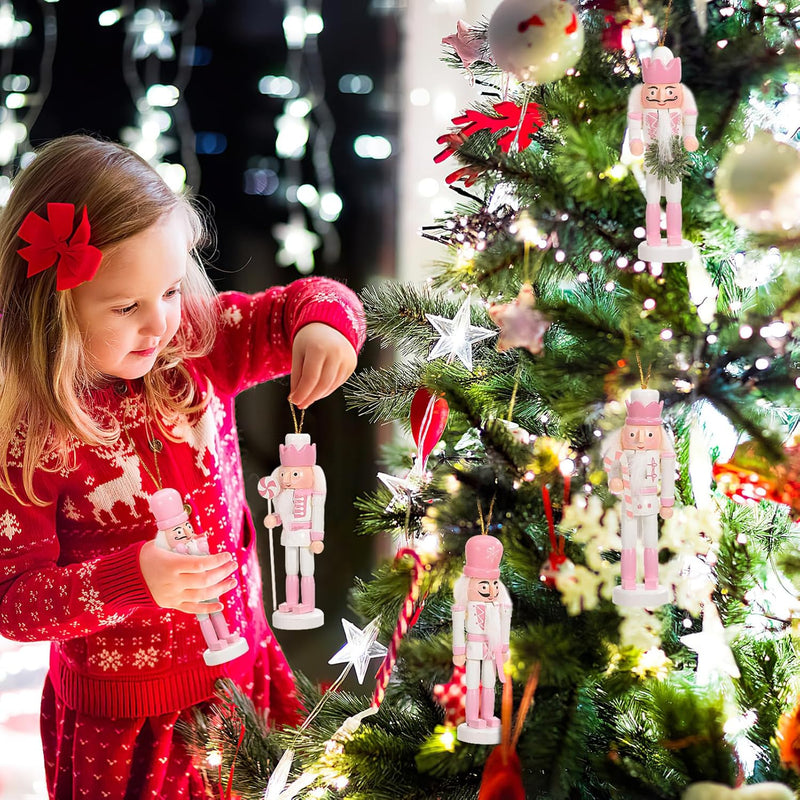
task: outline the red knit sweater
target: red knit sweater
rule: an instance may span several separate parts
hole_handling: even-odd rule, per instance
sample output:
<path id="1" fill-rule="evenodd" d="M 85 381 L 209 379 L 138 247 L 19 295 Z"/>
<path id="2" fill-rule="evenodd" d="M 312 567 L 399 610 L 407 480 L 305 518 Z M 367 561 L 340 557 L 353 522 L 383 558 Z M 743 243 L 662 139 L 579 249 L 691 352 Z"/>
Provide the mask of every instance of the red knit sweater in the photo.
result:
<path id="1" fill-rule="evenodd" d="M 215 679 L 225 675 L 237 681 L 261 669 L 268 674 L 270 718 L 290 718 L 295 706 L 292 676 L 264 618 L 253 523 L 246 504 L 234 408 L 234 395 L 250 386 L 290 372 L 293 335 L 305 324 L 321 321 L 341 331 L 359 351 L 366 333 L 358 297 L 340 283 L 311 277 L 255 295 L 223 293 L 216 342 L 209 356 L 186 362 L 210 401 L 196 423 L 179 422 L 169 430 L 180 442 L 166 440 L 157 460 L 164 487 L 176 488 L 194 506 L 193 524 L 208 535 L 211 552 L 230 550 L 239 562 L 239 586 L 222 597 L 228 624 L 247 638 L 250 652 L 227 664 L 208 668 L 201 659 L 205 645 L 195 616 L 156 606 L 139 569 L 139 548 L 156 533 L 147 498 L 158 488 L 139 459 L 155 475 L 145 428 L 140 381 L 119 381 L 95 393 L 96 408 L 114 415 L 130 433 L 136 452 L 125 434 L 112 447 L 75 446 L 70 471 L 37 470 L 34 487 L 46 506 L 22 505 L 0 491 L 0 634 L 18 641 L 52 640 L 50 676 L 58 695 L 68 707 L 97 716 L 138 717 L 176 711 L 213 696 Z M 24 425 L 9 451 L 9 468 L 20 492 Z"/>

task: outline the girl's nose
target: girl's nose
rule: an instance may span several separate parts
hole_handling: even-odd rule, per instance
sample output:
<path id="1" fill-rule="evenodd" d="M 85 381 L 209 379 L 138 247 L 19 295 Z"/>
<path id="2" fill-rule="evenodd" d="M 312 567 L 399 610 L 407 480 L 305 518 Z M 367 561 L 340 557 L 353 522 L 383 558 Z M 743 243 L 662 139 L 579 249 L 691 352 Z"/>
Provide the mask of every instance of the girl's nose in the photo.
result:
<path id="1" fill-rule="evenodd" d="M 166 316 L 162 310 L 155 310 L 146 317 L 141 331 L 146 335 L 160 337 L 165 333 L 167 326 Z"/>

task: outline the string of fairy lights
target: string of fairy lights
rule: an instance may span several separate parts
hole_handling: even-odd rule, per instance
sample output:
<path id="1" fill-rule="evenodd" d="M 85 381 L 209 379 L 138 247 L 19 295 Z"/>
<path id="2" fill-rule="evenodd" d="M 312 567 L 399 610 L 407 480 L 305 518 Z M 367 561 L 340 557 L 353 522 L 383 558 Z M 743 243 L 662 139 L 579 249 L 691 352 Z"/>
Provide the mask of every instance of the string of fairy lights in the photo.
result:
<path id="1" fill-rule="evenodd" d="M 198 188 L 200 180 L 200 168 L 196 152 L 195 134 L 192 127 L 185 94 L 195 60 L 196 25 L 203 9 L 202 0 L 189 0 L 185 16 L 179 20 L 158 2 L 152 0 L 142 7 L 131 4 L 103 11 L 98 18 L 100 27 L 109 27 L 121 22 L 126 26 L 123 48 L 123 74 L 135 108 L 133 123 L 120 131 L 121 140 L 151 164 L 174 190 L 179 191 L 188 186 Z"/>
<path id="2" fill-rule="evenodd" d="M 17 67 L 18 50 L 23 42 L 30 37 L 34 29 L 31 21 L 17 17 L 17 11 L 11 1 L 3 0 L 0 4 L 0 207 L 6 204 L 10 191 L 12 174 L 19 164 L 24 166 L 31 157 L 30 132 L 49 94 L 52 82 L 53 62 L 57 39 L 57 25 L 54 5 L 59 0 L 47 0 L 39 4 L 41 18 L 41 43 L 37 74 L 28 74 Z"/>

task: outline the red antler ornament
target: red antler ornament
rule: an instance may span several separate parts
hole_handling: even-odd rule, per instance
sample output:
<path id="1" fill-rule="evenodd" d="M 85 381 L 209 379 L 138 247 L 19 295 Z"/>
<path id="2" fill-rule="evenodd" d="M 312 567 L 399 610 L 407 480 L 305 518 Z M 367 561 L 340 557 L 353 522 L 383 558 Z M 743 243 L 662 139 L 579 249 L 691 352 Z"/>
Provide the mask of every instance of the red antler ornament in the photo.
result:
<path id="1" fill-rule="evenodd" d="M 89 243 L 91 231 L 86 207 L 84 207 L 81 219 L 73 234 L 75 207 L 72 203 L 47 203 L 47 220 L 32 211 L 27 214 L 17 234 L 30 245 L 17 251 L 28 264 L 27 277 L 31 277 L 57 264 L 57 291 L 73 288 L 94 278 L 102 259 L 102 252 Z"/>

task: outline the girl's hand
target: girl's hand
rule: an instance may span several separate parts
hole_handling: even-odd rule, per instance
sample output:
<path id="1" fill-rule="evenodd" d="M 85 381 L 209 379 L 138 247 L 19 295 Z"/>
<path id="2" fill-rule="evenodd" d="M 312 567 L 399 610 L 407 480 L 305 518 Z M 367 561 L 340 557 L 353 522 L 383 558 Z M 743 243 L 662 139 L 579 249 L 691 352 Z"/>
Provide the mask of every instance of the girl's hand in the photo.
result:
<path id="1" fill-rule="evenodd" d="M 357 360 L 356 352 L 346 337 L 333 328 L 323 323 L 311 323 L 301 328 L 295 336 L 292 349 L 291 387 L 289 398 L 297 407 L 303 409 L 331 393 L 345 382 L 355 369 Z"/>
<path id="2" fill-rule="evenodd" d="M 144 580 L 157 605 L 164 608 L 171 608 L 191 614 L 207 614 L 224 610 L 222 602 L 206 603 L 201 601 L 217 598 L 237 585 L 237 579 L 230 576 L 239 567 L 229 552 L 223 552 L 208 556 L 185 555 L 165 550 L 156 546 L 154 541 L 147 541 L 140 550 L 139 563 Z"/>

